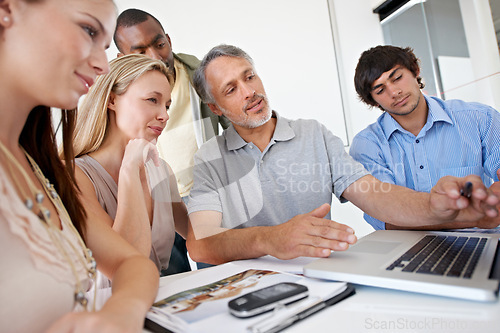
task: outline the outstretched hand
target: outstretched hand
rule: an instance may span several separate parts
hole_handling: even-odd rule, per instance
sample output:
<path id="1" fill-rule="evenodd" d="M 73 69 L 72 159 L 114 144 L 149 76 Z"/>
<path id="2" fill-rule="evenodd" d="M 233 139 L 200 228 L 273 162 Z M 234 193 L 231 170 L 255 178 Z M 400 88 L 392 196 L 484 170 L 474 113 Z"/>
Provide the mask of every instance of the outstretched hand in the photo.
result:
<path id="1" fill-rule="evenodd" d="M 276 226 L 270 227 L 266 236 L 267 238 L 268 249 L 267 253 L 280 259 L 290 259 L 301 256 L 316 257 L 325 257 L 329 256 L 332 250 L 341 251 L 348 249 L 349 245 L 354 243 L 358 240 L 354 234 L 354 230 L 347 226 L 324 218 L 328 213 L 330 209 L 330 204 L 324 204 L 308 213 L 296 216 L 285 223 Z"/>
<path id="2" fill-rule="evenodd" d="M 452 221 L 461 222 L 476 223 L 475 227 L 479 221 L 486 218 L 492 222 L 497 224 L 500 219 L 497 207 L 499 200 L 498 196 L 494 194 L 500 192 L 487 189 L 479 176 L 471 175 L 463 178 L 448 176 L 441 178 L 435 186 L 431 190 L 430 202 L 432 211 L 436 216 L 444 222 Z M 470 198 L 463 196 L 460 191 L 464 188 L 466 182 L 472 182 L 472 192 Z"/>

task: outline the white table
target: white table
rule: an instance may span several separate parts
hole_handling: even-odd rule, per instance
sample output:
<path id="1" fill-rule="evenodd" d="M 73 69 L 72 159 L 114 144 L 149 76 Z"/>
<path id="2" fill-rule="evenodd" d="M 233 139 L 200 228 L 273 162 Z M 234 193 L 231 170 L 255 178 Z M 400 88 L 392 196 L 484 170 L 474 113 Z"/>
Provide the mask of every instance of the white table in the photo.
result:
<path id="1" fill-rule="evenodd" d="M 475 332 L 500 332 L 500 303 L 497 301 L 493 303 L 483 303 L 386 289 L 356 285 L 356 295 L 318 313 L 308 319 L 289 328 L 285 332 L 324 332 L 326 327 L 333 332 Z"/>
<path id="2" fill-rule="evenodd" d="M 500 332 L 500 301 L 489 303 L 477 302 L 387 289 L 355 285 L 356 294 L 331 307 L 325 309 L 283 331 L 287 333 L 304 332 L 398 332 L 482 332 Z M 160 285 L 167 285 L 173 281 L 198 273 L 194 271 L 161 278 Z M 205 281 L 200 281 L 201 286 Z"/>

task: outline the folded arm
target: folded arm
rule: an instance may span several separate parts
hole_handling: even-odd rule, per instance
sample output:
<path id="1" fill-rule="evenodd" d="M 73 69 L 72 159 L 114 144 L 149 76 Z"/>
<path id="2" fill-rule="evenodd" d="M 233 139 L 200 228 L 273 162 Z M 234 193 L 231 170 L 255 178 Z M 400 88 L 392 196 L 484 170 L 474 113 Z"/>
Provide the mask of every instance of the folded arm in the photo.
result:
<path id="1" fill-rule="evenodd" d="M 131 141 L 127 144 L 119 171 L 116 215 L 114 221 L 102 207 L 98 201 L 94 185 L 83 171 L 77 167 L 76 174 L 77 181 L 81 191 L 81 199 L 87 211 L 92 211 L 96 213 L 100 221 L 104 221 L 109 225 L 126 240 L 131 244 L 142 254 L 149 258 L 151 250 L 151 220 L 148 211 L 147 202 L 152 203 L 147 183 L 144 165 L 144 161 L 151 157 L 158 164 L 156 147 L 151 143 L 142 139 L 136 139 Z"/>
<path id="2" fill-rule="evenodd" d="M 92 211 L 87 210 L 88 217 L 87 228 L 87 245 L 91 249 L 96 260 L 99 270 L 112 280 L 112 295 L 99 312 L 72 312 L 62 317 L 49 329 L 48 333 L 69 332 L 141 332 L 145 315 L 152 304 L 157 292 L 159 280 L 159 275 L 154 263 L 142 255 L 126 241 L 115 232 L 105 223 L 99 220 L 97 215 Z"/>
<path id="3" fill-rule="evenodd" d="M 128 177 L 121 177 L 122 181 L 118 189 L 118 203 L 116 216 L 114 221 L 106 212 L 98 201 L 94 186 L 88 177 L 77 166 L 76 171 L 76 177 L 81 193 L 80 197 L 86 210 L 94 212 L 96 218 L 105 223 L 111 227 L 138 250 L 143 255 L 149 257 L 151 249 L 151 232 L 148 214 L 145 207 L 145 203 L 142 188 L 140 181 L 134 181 Z M 134 191 L 126 191 L 133 187 Z M 139 186 L 139 191 L 136 186 Z"/>

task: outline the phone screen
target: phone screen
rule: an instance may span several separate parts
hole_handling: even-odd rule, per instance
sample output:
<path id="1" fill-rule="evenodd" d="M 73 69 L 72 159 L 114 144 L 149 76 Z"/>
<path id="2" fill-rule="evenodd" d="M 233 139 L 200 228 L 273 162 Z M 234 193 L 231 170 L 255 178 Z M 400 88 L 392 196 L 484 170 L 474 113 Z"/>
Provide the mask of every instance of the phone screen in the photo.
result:
<path id="1" fill-rule="evenodd" d="M 247 317 L 269 311 L 281 304 L 285 305 L 308 296 L 308 290 L 306 286 L 294 283 L 284 282 L 286 283 L 280 283 L 255 291 L 249 293 L 232 300 L 228 304 L 231 313 L 236 316 L 241 317 Z"/>
<path id="2" fill-rule="evenodd" d="M 261 299 L 266 299 L 288 293 L 289 292 L 297 289 L 298 288 L 294 285 L 288 284 L 278 284 L 273 286 L 265 288 L 264 288 L 253 293 L 254 296 Z"/>

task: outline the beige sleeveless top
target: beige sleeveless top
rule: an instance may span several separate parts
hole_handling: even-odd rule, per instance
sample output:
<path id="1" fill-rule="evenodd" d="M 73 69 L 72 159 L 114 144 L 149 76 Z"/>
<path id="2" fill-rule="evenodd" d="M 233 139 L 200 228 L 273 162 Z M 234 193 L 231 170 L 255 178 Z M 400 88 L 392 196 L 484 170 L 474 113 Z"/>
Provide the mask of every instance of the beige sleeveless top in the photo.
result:
<path id="1" fill-rule="evenodd" d="M 157 168 L 151 160 L 146 163 L 146 169 L 149 187 L 153 201 L 152 245 L 150 258 L 156 265 L 159 271 L 168 267 L 170 256 L 174 241 L 175 233 L 175 228 L 172 207 L 172 201 L 181 201 L 176 188 L 171 191 L 171 181 L 176 182 L 175 177 L 165 162 L 161 160 L 160 166 Z M 118 186 L 109 173 L 94 159 L 90 155 L 85 155 L 76 159 L 76 163 L 89 178 L 93 184 L 95 189 L 98 201 L 111 218 L 114 219 L 117 211 L 117 204 Z M 99 278 L 97 285 L 100 287 L 107 287 L 106 283 Z"/>

